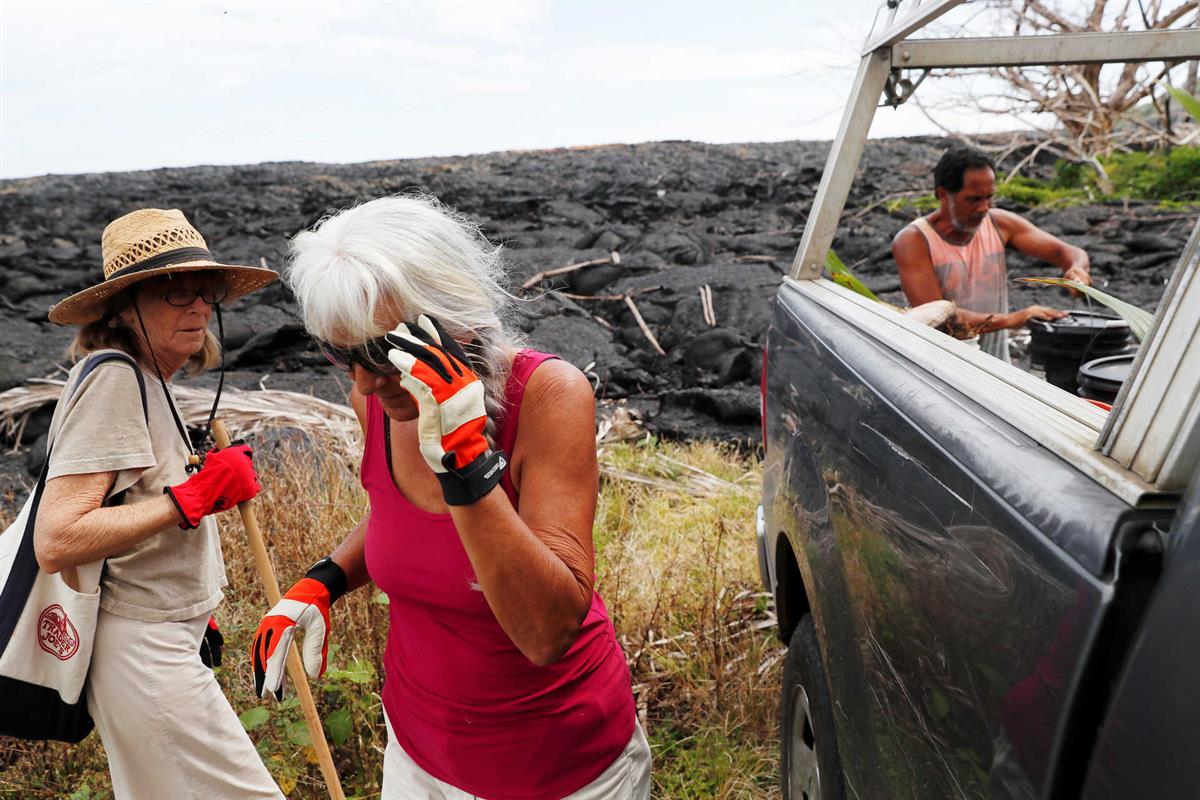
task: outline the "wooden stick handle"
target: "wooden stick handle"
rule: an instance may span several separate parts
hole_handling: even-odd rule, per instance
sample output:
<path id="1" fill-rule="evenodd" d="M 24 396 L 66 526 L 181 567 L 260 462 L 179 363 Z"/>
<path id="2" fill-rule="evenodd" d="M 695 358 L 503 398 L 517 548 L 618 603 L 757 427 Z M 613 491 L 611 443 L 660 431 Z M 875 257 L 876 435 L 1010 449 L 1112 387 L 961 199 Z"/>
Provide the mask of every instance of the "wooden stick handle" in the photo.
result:
<path id="1" fill-rule="evenodd" d="M 322 775 L 325 781 L 331 800 L 346 800 L 338 777 L 301 659 L 294 642 L 289 645 L 287 660 L 287 671 L 300 703 Z M 239 504 L 239 510 L 248 536 L 256 567 L 265 589 L 270 607 L 274 606 L 281 598 L 280 590 L 252 504 L 253 499 Z M 213 424 L 213 435 L 218 448 L 230 446 L 230 438 L 222 420 L 215 420 Z"/>

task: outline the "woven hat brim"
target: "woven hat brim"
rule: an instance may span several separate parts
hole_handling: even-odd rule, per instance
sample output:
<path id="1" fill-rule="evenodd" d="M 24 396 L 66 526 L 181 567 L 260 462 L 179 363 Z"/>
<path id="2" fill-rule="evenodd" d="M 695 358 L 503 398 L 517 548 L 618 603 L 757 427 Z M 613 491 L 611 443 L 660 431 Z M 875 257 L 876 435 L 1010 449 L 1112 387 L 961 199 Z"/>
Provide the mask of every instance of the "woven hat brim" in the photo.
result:
<path id="1" fill-rule="evenodd" d="M 167 265 L 161 268 L 142 271 L 109 280 L 76 293 L 49 308 L 48 318 L 56 324 L 85 324 L 102 318 L 108 299 L 132 284 L 163 275 L 181 272 L 206 271 L 219 271 L 226 274 L 229 289 L 229 293 L 224 302 L 229 302 L 270 284 L 280 276 L 277 272 L 268 268 L 237 265 L 227 265 L 205 260 Z"/>

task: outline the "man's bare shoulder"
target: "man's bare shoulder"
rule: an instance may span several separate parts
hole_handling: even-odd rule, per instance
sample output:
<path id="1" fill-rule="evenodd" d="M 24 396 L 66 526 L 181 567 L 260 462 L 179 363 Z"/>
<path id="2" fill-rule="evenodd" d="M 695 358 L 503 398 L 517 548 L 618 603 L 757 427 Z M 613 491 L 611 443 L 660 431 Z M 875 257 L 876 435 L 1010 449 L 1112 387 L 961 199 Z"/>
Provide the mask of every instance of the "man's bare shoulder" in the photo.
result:
<path id="1" fill-rule="evenodd" d="M 909 224 L 896 233 L 892 242 L 892 253 L 899 266 L 903 267 L 913 262 L 921 263 L 929 260 L 931 255 L 928 243 L 923 234 L 915 224 Z"/>
<path id="2" fill-rule="evenodd" d="M 994 208 L 990 211 L 990 216 L 993 222 L 1002 232 L 1009 233 L 1030 228 L 1037 229 L 1036 225 L 1018 214 L 1004 209 Z"/>
<path id="3" fill-rule="evenodd" d="M 893 248 L 907 244 L 924 241 L 924 236 L 914 223 L 909 223 L 899 230 L 893 237 Z"/>

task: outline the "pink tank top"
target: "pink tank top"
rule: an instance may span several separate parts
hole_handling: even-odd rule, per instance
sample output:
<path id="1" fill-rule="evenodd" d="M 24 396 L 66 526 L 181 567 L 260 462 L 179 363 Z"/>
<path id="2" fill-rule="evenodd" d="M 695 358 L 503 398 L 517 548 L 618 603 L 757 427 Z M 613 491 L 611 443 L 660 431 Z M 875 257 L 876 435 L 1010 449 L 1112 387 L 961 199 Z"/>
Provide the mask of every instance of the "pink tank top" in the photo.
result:
<path id="1" fill-rule="evenodd" d="M 489 609 L 450 515 L 427 513 L 406 500 L 391 478 L 385 449 L 382 408 L 376 398 L 368 397 L 368 434 L 360 473 L 372 507 L 365 542 L 366 565 L 372 581 L 388 596 L 390 622 L 384 662 L 383 704 L 400 746 L 426 772 L 471 794 L 507 800 L 557 800 L 591 783 L 618 757 L 633 734 L 635 712 L 628 669 L 603 602 L 596 592 L 577 639 L 560 662 L 544 667 L 535 666 L 510 641 Z M 498 430 L 498 444 L 511 458 L 525 385 L 536 367 L 553 356 L 525 349 L 516 356 L 507 388 L 506 423 Z M 505 475 L 501 486 L 519 511 L 519 496 Z"/>
<path id="2" fill-rule="evenodd" d="M 913 223 L 924 237 L 929 247 L 932 265 L 942 291 L 943 298 L 955 302 L 958 306 L 974 312 L 1004 314 L 1008 312 L 1007 276 L 1004 241 L 989 214 L 966 245 L 953 245 L 938 234 L 923 216 Z M 1007 331 L 1002 330 L 980 335 L 980 349 L 1008 361 Z"/>

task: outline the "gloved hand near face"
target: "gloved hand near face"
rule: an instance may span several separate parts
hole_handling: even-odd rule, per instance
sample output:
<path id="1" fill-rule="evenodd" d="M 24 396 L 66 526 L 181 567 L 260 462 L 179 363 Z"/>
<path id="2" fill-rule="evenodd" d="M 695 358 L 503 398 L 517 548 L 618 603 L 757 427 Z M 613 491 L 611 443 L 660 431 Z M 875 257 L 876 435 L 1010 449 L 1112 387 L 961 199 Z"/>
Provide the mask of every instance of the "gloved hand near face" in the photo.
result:
<path id="1" fill-rule="evenodd" d="M 485 435 L 487 419 L 483 384 L 469 366 L 468 358 L 460 345 L 431 317 L 421 315 L 414 326 L 402 323 L 386 337 L 396 347 L 388 352 L 388 359 L 399 372 L 400 383 L 415 399 L 418 405 L 418 435 L 421 453 L 441 484 L 445 501 L 450 505 L 467 505 L 486 495 L 500 481 L 507 463 L 503 453 L 491 451 Z"/>

